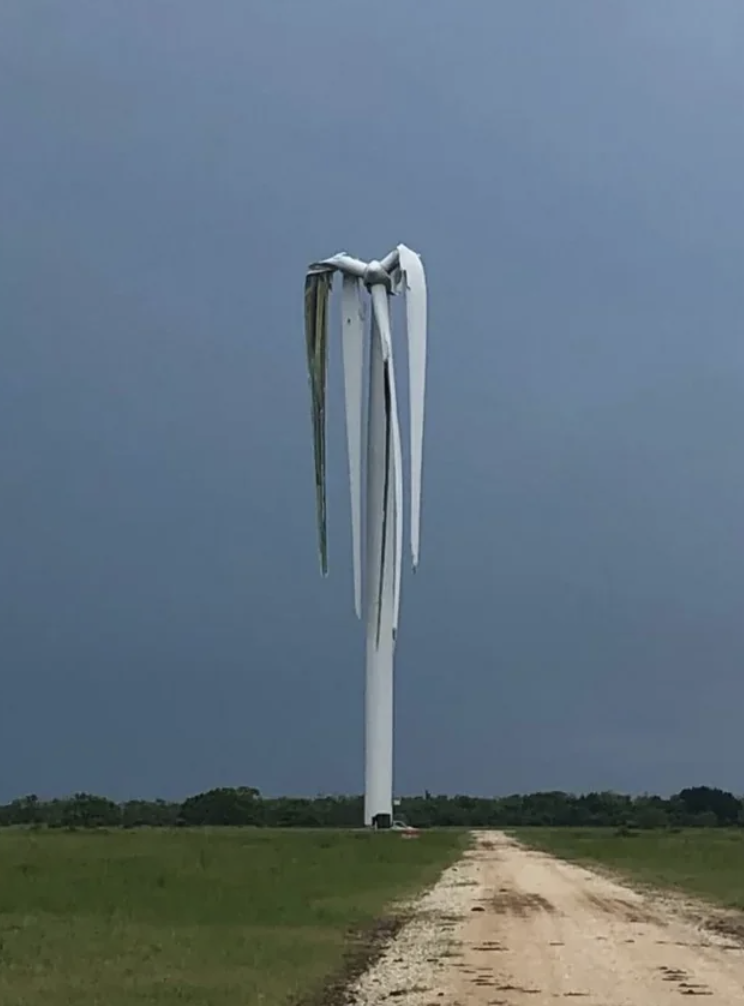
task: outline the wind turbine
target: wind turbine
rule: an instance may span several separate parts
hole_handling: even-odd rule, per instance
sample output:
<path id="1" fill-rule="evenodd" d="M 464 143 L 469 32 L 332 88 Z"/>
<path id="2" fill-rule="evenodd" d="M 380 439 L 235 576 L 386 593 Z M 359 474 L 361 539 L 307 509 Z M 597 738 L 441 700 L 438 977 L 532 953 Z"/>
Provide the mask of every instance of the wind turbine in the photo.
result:
<path id="1" fill-rule="evenodd" d="M 317 517 L 321 573 L 327 575 L 326 472 L 325 428 L 329 298 L 335 273 L 341 273 L 342 339 L 351 506 L 355 611 L 366 624 L 365 792 L 364 821 L 366 825 L 390 826 L 393 806 L 393 662 L 399 615 L 403 548 L 403 461 L 389 304 L 390 296 L 405 293 L 409 370 L 410 428 L 410 526 L 413 569 L 418 566 L 419 552 L 427 328 L 427 296 L 424 269 L 419 255 L 401 243 L 381 261 L 364 262 L 343 252 L 309 266 L 305 282 L 305 322 L 314 443 Z M 364 436 L 365 375 L 367 407 L 365 443 Z M 365 373 L 365 327 L 369 362 Z M 371 304 L 369 326 L 365 325 L 368 300 Z M 366 505 L 362 508 L 363 480 Z"/>

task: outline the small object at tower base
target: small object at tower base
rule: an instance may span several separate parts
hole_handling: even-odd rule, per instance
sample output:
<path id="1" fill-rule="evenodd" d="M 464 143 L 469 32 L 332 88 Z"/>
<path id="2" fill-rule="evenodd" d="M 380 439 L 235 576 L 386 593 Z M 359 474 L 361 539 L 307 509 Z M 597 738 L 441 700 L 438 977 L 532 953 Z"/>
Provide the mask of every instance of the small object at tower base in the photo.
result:
<path id="1" fill-rule="evenodd" d="M 392 826 L 392 817 L 390 814 L 381 813 L 374 815 L 372 822 L 372 827 L 376 830 L 389 830 Z"/>

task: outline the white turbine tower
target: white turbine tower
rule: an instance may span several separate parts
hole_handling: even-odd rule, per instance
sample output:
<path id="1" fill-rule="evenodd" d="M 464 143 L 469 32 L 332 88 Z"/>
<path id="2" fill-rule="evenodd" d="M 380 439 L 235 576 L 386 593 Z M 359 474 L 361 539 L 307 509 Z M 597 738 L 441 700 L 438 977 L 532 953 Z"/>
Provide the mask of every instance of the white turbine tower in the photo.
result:
<path id="1" fill-rule="evenodd" d="M 419 550 L 426 356 L 427 295 L 423 265 L 418 255 L 402 244 L 380 261 L 366 263 L 343 253 L 310 265 L 305 282 L 305 320 L 315 456 L 316 496 L 321 572 L 327 574 L 325 434 L 328 304 L 334 273 L 342 273 L 342 334 L 352 527 L 355 607 L 358 616 L 366 621 L 365 824 L 390 824 L 393 804 L 393 660 L 399 613 L 403 543 L 403 465 L 389 305 L 389 296 L 405 291 L 409 365 L 411 550 L 414 570 L 418 564 Z M 363 436 L 365 324 L 365 290 L 370 294 L 371 306 L 368 342 L 366 445 Z M 364 472 L 366 500 L 362 508 Z"/>

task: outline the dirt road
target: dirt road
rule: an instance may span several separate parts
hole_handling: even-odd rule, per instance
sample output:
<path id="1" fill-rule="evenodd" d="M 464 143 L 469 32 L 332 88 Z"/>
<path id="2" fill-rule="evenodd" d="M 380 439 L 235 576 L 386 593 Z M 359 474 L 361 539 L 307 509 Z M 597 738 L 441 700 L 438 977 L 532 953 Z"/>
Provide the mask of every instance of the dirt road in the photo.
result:
<path id="1" fill-rule="evenodd" d="M 406 1006 L 543 1006 L 563 998 L 579 998 L 589 1006 L 665 1006 L 680 1003 L 680 996 L 704 996 L 709 1006 L 741 1006 L 744 1002 L 744 944 L 739 940 L 715 933 L 690 921 L 672 900 L 643 895 L 592 872 L 520 846 L 500 833 L 479 834 L 474 849 L 444 875 L 417 907 L 415 917 L 373 969 L 365 975 L 348 1000 L 369 1006 L 385 1002 Z"/>

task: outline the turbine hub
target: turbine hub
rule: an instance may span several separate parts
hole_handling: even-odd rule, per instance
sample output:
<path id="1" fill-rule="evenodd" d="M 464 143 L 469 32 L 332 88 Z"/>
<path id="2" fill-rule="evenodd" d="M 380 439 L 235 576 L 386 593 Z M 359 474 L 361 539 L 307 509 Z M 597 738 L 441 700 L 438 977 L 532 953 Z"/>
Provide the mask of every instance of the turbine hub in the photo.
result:
<path id="1" fill-rule="evenodd" d="M 364 282 L 367 287 L 378 285 L 383 285 L 389 288 L 391 284 L 390 276 L 382 265 L 378 260 L 372 260 L 367 266 L 364 275 Z"/>

